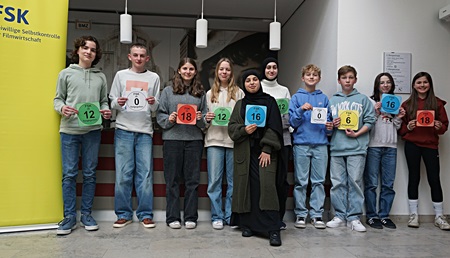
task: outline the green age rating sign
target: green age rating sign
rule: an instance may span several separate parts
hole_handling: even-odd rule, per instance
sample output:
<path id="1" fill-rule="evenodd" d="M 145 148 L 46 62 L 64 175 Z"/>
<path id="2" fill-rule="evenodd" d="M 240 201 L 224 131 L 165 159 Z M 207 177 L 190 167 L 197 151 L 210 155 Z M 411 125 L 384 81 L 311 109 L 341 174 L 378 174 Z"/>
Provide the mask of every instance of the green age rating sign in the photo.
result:
<path id="1" fill-rule="evenodd" d="M 282 98 L 280 99 L 276 99 L 278 107 L 279 107 L 280 112 L 283 116 L 283 114 L 288 114 L 289 104 L 289 99 L 287 98 Z"/>
<path id="2" fill-rule="evenodd" d="M 101 124 L 102 122 L 99 102 L 87 102 L 85 103 L 80 103 L 76 104 L 76 108 L 78 111 L 78 122 L 79 126 L 89 126 Z"/>
<path id="3" fill-rule="evenodd" d="M 226 126 L 228 125 L 232 110 L 232 108 L 230 107 L 218 107 L 213 110 L 215 115 L 214 119 L 212 121 L 212 125 L 219 126 Z"/>

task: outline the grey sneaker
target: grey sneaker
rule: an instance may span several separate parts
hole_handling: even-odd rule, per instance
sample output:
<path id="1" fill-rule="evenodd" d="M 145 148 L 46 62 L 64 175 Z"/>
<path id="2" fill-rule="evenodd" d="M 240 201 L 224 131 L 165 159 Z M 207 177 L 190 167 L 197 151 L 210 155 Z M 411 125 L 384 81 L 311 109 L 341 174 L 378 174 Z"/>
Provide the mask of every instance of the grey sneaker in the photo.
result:
<path id="1" fill-rule="evenodd" d="M 419 216 L 417 214 L 413 213 L 412 215 L 411 213 L 408 223 L 408 227 L 419 228 Z"/>
<path id="2" fill-rule="evenodd" d="M 447 219 L 443 216 L 437 216 L 439 217 L 435 218 L 435 223 L 434 221 L 435 226 L 440 228 L 442 230 L 450 230 L 450 226 L 446 220 Z"/>
<path id="3" fill-rule="evenodd" d="M 306 226 L 305 217 L 301 217 L 297 216 L 294 226 L 297 228 L 306 228 Z"/>
<path id="4" fill-rule="evenodd" d="M 80 225 L 86 229 L 88 231 L 92 231 L 100 229 L 97 223 L 93 217 L 89 214 L 82 214 L 81 217 L 80 221 Z"/>
<path id="5" fill-rule="evenodd" d="M 70 234 L 72 230 L 76 229 L 77 225 L 76 224 L 76 217 L 74 216 L 70 216 L 66 217 L 58 223 L 58 227 L 56 231 L 57 235 L 65 235 Z"/>
<path id="6" fill-rule="evenodd" d="M 323 219 L 319 217 L 315 218 L 312 218 L 311 220 L 311 224 L 317 229 L 325 229 L 326 227 L 325 223 L 321 220 Z"/>
<path id="7" fill-rule="evenodd" d="M 168 225 L 170 228 L 175 229 L 180 229 L 181 227 L 181 223 L 178 221 L 172 221 L 174 222 L 170 222 Z"/>
<path id="8" fill-rule="evenodd" d="M 216 220 L 212 222 L 212 226 L 214 229 L 221 230 L 224 228 L 223 221 L 221 220 Z"/>
<path id="9" fill-rule="evenodd" d="M 188 229 L 195 229 L 197 224 L 196 222 L 190 221 L 186 221 L 185 224 L 185 228 Z"/>

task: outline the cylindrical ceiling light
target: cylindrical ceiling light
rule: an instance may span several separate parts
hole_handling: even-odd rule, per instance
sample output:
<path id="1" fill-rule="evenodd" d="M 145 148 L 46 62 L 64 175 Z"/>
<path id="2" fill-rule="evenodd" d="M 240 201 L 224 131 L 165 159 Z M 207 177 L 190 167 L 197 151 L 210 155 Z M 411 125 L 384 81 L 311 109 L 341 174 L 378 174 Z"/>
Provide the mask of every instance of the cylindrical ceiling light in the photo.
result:
<path id="1" fill-rule="evenodd" d="M 274 17 L 274 22 L 272 22 L 270 23 L 269 32 L 269 38 L 270 36 L 269 43 L 269 49 L 273 51 L 277 51 L 281 49 L 281 25 L 280 23 L 276 21 L 276 0 L 275 0 Z"/>
<path id="2" fill-rule="evenodd" d="M 196 47 L 199 48 L 205 48 L 207 47 L 208 27 L 208 21 L 205 19 L 203 19 L 203 12 L 204 0 L 202 0 L 201 18 L 196 21 Z"/>
<path id="3" fill-rule="evenodd" d="M 128 14 L 127 13 L 127 0 L 125 0 L 125 14 L 120 15 L 120 42 L 125 44 L 129 44 L 132 43 L 132 16 Z"/>

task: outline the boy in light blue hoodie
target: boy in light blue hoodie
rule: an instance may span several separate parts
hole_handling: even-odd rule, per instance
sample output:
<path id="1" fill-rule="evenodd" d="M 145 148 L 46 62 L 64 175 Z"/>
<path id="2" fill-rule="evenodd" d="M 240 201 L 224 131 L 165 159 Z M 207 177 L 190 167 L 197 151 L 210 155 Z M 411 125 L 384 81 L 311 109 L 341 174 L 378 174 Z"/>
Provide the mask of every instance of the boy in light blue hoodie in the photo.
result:
<path id="1" fill-rule="evenodd" d="M 335 217 L 325 225 L 331 228 L 340 227 L 345 225 L 353 230 L 360 232 L 366 232 L 365 226 L 361 224 L 360 219 L 363 210 L 364 198 L 362 187 L 362 180 L 365 164 L 366 156 L 369 140 L 369 131 L 375 122 L 376 118 L 373 106 L 368 97 L 358 92 L 353 86 L 357 81 L 357 73 L 354 67 L 347 65 L 342 67 L 338 71 L 338 83 L 342 86 L 342 91 L 337 92 L 330 100 L 330 107 L 333 118 L 333 123 L 334 129 L 330 144 L 330 175 L 332 184 L 331 193 L 331 202 L 335 210 Z"/>
<path id="2" fill-rule="evenodd" d="M 323 229 L 326 227 L 322 219 L 323 207 L 325 196 L 324 184 L 327 168 L 328 154 L 327 145 L 329 144 L 327 135 L 331 134 L 331 130 L 327 130 L 326 123 L 330 129 L 332 129 L 331 114 L 328 108 L 329 102 L 327 96 L 319 90 L 316 90 L 316 86 L 319 82 L 321 78 L 321 69 L 312 63 L 302 68 L 302 79 L 305 87 L 298 90 L 293 96 L 290 102 L 289 108 L 290 126 L 294 128 L 293 137 L 294 171 L 295 185 L 293 194 L 295 201 L 295 207 L 294 212 L 296 216 L 295 228 L 306 228 L 306 218 L 308 214 L 308 210 L 306 206 L 306 195 L 309 178 L 311 181 L 310 209 L 309 213 L 311 221 L 315 228 Z"/>

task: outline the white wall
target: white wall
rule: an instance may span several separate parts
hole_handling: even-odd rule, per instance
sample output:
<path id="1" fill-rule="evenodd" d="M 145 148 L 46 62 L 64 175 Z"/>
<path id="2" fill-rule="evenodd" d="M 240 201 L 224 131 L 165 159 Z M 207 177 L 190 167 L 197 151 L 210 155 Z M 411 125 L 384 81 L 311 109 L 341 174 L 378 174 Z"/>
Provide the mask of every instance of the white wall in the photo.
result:
<path id="1" fill-rule="evenodd" d="M 307 1 L 283 28 L 282 50 L 280 52 L 280 82 L 288 86 L 293 94 L 300 84 L 300 67 L 311 62 L 322 68 L 322 81 L 318 86 L 329 96 L 337 90 L 336 72 L 339 67 L 346 64 L 352 64 L 358 71 L 358 82 L 355 88 L 369 96 L 372 92 L 374 77 L 383 70 L 383 52 L 390 51 L 412 53 L 412 76 L 421 71 L 427 71 L 432 75 L 436 94 L 442 99 L 450 101 L 450 24 L 438 20 L 438 9 L 450 4 L 449 0 L 365 0 L 319 0 Z M 397 174 L 395 184 L 396 196 L 391 213 L 395 215 L 404 215 L 409 213 L 407 202 L 407 169 L 403 151 L 403 142 L 399 142 Z M 440 138 L 441 180 L 444 193 L 444 214 L 450 214 L 450 158 L 450 131 Z M 422 178 L 419 190 L 419 214 L 434 214 L 431 201 L 430 192 L 424 169 L 422 169 Z M 405 100 L 409 95 L 402 95 Z"/>
<path id="2" fill-rule="evenodd" d="M 309 63 L 313 63 L 320 67 L 322 71 L 322 79 L 318 86 L 323 92 L 329 96 L 336 92 L 336 76 L 337 26 L 338 2 L 335 0 L 306 0 L 301 7 L 282 28 L 282 49 L 279 53 L 280 70 L 279 79 L 280 84 L 287 86 L 293 95 L 301 85 L 301 68 Z"/>

